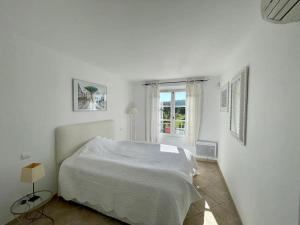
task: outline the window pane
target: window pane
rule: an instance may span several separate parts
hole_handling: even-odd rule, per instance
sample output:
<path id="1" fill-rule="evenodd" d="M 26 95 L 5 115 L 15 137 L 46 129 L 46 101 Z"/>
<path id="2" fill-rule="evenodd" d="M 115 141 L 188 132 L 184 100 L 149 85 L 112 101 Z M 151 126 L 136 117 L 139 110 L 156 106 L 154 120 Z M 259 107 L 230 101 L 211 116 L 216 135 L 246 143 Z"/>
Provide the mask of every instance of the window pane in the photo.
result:
<path id="1" fill-rule="evenodd" d="M 186 116 L 185 115 L 186 111 L 185 107 L 186 103 L 186 92 L 184 91 L 179 90 L 177 91 L 171 91 L 163 92 L 165 91 L 160 92 L 160 132 L 166 134 L 186 135 L 185 134 L 185 120 Z M 175 113 L 175 115 L 172 114 Z"/>
<path id="2" fill-rule="evenodd" d="M 185 121 L 177 120 L 175 122 L 175 133 L 179 135 L 185 135 Z"/>
<path id="3" fill-rule="evenodd" d="M 160 119 L 170 119 L 171 117 L 171 107 L 163 107 L 161 110 L 162 114 L 161 112 L 162 118 Z"/>
<path id="4" fill-rule="evenodd" d="M 160 103 L 161 107 L 166 106 L 171 106 L 171 92 L 161 92 L 160 95 Z"/>
<path id="5" fill-rule="evenodd" d="M 175 119 L 178 120 L 185 120 L 185 107 L 176 107 L 175 110 Z"/>
<path id="6" fill-rule="evenodd" d="M 175 106 L 185 106 L 186 102 L 186 92 L 184 91 L 177 91 L 179 92 L 175 92 Z"/>
<path id="7" fill-rule="evenodd" d="M 171 132 L 171 130 L 170 121 L 161 121 L 161 133 L 165 133 L 170 134 Z"/>

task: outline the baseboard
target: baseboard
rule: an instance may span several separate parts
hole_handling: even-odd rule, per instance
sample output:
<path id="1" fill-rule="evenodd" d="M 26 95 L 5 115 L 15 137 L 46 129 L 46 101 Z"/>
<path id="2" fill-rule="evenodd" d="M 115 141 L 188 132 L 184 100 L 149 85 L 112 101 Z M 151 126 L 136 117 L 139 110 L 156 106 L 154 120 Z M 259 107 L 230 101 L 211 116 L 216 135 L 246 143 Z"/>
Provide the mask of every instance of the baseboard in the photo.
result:
<path id="1" fill-rule="evenodd" d="M 235 209 L 239 218 L 242 223 L 243 225 L 243 223 L 238 210 L 235 203 L 233 198 L 232 197 L 232 193 L 231 195 L 230 189 L 229 189 L 224 176 L 221 170 L 218 162 L 216 163 L 219 171 L 221 175 L 227 189 L 229 193 L 230 198 L 233 203 Z"/>
<path id="2" fill-rule="evenodd" d="M 212 159 L 206 158 L 196 157 L 196 160 L 199 162 L 206 162 L 217 163 L 218 162 L 217 159 Z"/>

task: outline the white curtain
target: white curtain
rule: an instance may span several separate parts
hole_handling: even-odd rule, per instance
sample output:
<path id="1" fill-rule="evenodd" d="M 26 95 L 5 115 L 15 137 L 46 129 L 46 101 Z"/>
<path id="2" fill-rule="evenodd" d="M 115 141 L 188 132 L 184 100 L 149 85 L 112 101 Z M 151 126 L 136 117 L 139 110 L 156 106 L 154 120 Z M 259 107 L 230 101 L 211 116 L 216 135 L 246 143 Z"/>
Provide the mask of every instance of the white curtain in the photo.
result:
<path id="1" fill-rule="evenodd" d="M 186 119 L 187 123 L 186 132 L 186 140 L 187 144 L 192 145 L 194 146 L 199 138 L 200 131 L 200 127 L 202 115 L 202 93 L 203 91 L 202 84 L 203 83 L 199 82 L 192 81 L 187 83 L 186 88 L 187 97 L 186 102 Z"/>
<path id="2" fill-rule="evenodd" d="M 159 126 L 160 128 L 159 119 L 159 113 L 160 107 L 159 109 L 160 97 L 160 93 L 158 84 L 150 84 L 146 86 L 146 140 L 147 142 L 158 143 L 159 135 Z"/>

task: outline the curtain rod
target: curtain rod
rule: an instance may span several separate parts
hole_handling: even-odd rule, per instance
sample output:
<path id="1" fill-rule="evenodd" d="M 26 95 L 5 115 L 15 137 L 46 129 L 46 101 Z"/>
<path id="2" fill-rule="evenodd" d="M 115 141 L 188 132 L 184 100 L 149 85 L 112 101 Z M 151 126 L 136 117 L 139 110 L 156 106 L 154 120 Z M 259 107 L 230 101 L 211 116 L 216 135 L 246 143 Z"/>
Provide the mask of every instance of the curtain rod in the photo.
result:
<path id="1" fill-rule="evenodd" d="M 172 81 L 174 82 L 170 81 L 162 82 L 157 82 L 157 84 L 167 84 L 182 83 L 186 83 L 190 81 L 193 82 L 193 81 L 204 82 L 208 81 L 208 79 L 204 80 L 206 79 L 200 79 L 196 80 L 192 80 L 178 81 Z M 149 82 L 144 84 L 143 85 L 147 86 L 152 84 L 156 82 L 150 82 L 149 84 Z"/>

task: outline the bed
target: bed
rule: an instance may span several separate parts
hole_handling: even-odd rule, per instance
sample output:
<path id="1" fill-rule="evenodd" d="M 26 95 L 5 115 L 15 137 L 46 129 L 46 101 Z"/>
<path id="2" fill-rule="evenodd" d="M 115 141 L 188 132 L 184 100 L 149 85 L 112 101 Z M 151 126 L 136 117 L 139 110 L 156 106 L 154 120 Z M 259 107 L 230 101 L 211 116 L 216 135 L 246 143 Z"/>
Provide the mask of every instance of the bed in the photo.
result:
<path id="1" fill-rule="evenodd" d="M 58 179 L 59 195 L 65 199 L 79 203 L 92 208 L 102 213 L 132 225 L 182 225 L 191 203 L 197 201 L 201 198 L 199 194 L 192 183 L 192 178 L 197 169 L 196 161 L 189 151 L 174 146 L 113 140 L 113 120 L 95 122 L 61 127 L 56 130 L 56 155 L 59 172 Z"/>

